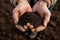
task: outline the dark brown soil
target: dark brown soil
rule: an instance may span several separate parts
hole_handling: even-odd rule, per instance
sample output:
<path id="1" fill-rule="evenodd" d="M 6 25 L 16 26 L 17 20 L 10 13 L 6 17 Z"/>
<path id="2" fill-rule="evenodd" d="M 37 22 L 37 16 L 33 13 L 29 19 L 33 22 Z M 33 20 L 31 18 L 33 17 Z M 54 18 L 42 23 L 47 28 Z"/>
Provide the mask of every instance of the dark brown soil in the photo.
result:
<path id="1" fill-rule="evenodd" d="M 35 28 L 41 25 L 42 23 L 42 19 L 37 12 L 33 13 L 34 12 L 28 12 L 26 13 L 20 17 L 18 25 L 19 24 L 22 26 L 26 25 L 28 23 L 32 24 L 32 26 L 33 24 Z"/>
<path id="2" fill-rule="evenodd" d="M 51 19 L 46 29 L 40 32 L 39 35 L 37 36 L 37 38 L 33 39 L 28 38 L 28 37 L 24 36 L 15 26 L 12 18 L 12 10 L 13 10 L 13 8 L 12 5 L 10 4 L 9 0 L 0 0 L 0 40 L 60 40 L 60 12 L 59 12 L 60 10 L 58 10 L 59 8 L 58 7 L 59 7 L 59 5 L 58 6 L 56 6 L 57 8 L 55 9 L 55 11 L 52 11 L 52 16 L 51 16 Z M 35 20 L 35 18 L 34 19 L 35 21 L 32 20 L 33 22 L 32 23 L 33 25 L 38 26 L 40 25 L 39 22 Z M 39 20 L 39 16 L 37 14 L 30 14 L 31 15 L 34 17 L 33 15 L 35 15 L 38 21 Z M 35 25 L 35 21 L 38 22 L 37 25 Z M 27 14 L 28 16 L 29 14 Z M 58 10 L 58 11 L 57 10 Z M 37 15 L 37 16 L 36 16 Z M 32 18 L 32 17 L 31 17 Z M 38 17 L 38 18 L 37 17 Z M 28 22 L 29 22 L 29 21 Z"/>

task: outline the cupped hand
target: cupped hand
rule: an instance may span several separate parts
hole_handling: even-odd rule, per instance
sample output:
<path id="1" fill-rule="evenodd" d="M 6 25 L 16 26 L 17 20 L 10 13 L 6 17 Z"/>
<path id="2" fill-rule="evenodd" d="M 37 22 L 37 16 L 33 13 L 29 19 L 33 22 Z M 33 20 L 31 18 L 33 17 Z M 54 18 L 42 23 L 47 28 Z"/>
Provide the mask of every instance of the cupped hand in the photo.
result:
<path id="1" fill-rule="evenodd" d="M 22 16 L 25 12 L 32 12 L 32 9 L 27 1 L 22 1 L 18 3 L 18 5 L 13 9 L 13 19 L 17 29 L 18 28 L 20 31 L 23 31 L 24 33 L 25 29 L 27 29 L 26 25 L 24 26 L 24 28 L 19 25 L 16 25 L 18 23 L 19 19 L 20 16 Z M 25 29 L 24 29 L 25 28 Z"/>

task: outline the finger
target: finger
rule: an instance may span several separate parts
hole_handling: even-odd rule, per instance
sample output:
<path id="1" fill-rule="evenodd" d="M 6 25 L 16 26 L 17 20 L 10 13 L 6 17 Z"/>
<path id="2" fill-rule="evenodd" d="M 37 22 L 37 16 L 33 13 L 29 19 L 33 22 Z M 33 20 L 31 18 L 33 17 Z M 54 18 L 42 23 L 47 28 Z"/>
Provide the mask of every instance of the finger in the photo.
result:
<path id="1" fill-rule="evenodd" d="M 25 25 L 24 24 L 24 29 L 27 30 L 29 28 Z"/>
<path id="2" fill-rule="evenodd" d="M 30 30 L 33 32 L 35 32 L 35 29 Z"/>
<path id="3" fill-rule="evenodd" d="M 29 28 L 32 29 L 33 29 L 33 25 L 30 25 Z"/>
<path id="4" fill-rule="evenodd" d="M 29 27 L 30 25 L 30 23 L 25 24 Z"/>
<path id="5" fill-rule="evenodd" d="M 16 25 L 16 28 L 23 32 L 25 32 L 25 30 L 22 26 L 18 25 Z"/>
<path id="6" fill-rule="evenodd" d="M 17 10 L 13 10 L 13 19 L 15 24 L 17 24 L 19 20 L 19 16 L 18 18 L 19 14 Z"/>
<path id="7" fill-rule="evenodd" d="M 41 28 L 40 29 L 40 25 L 37 29 L 36 27 L 36 31 L 39 32 Z"/>
<path id="8" fill-rule="evenodd" d="M 38 32 L 43 30 L 47 27 L 42 26 L 38 26 L 40 27 L 36 28 L 37 33 Z"/>

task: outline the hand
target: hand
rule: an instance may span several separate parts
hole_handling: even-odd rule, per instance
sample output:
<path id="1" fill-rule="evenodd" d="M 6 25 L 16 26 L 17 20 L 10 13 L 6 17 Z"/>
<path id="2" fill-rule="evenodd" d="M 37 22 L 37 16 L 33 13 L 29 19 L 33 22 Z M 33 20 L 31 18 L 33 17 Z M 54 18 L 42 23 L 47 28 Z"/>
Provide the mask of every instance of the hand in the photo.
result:
<path id="1" fill-rule="evenodd" d="M 25 12 L 31 12 L 32 10 L 28 2 L 27 1 L 23 1 L 18 3 L 18 5 L 13 9 L 13 19 L 15 24 L 17 24 L 19 20 L 19 17 L 22 16 Z M 25 25 L 24 28 L 19 25 L 16 25 L 16 28 L 18 28 L 19 30 L 23 31 L 24 33 L 25 29 L 27 29 L 27 27 Z M 24 29 L 24 28 L 26 28 Z"/>
<path id="2" fill-rule="evenodd" d="M 50 19 L 51 13 L 48 8 L 47 5 L 48 4 L 44 1 L 38 1 L 33 7 L 33 12 L 37 11 L 42 18 L 44 18 L 43 25 L 45 26 L 40 26 L 37 28 L 36 29 L 37 32 L 44 30 L 47 26 L 48 23 Z"/>

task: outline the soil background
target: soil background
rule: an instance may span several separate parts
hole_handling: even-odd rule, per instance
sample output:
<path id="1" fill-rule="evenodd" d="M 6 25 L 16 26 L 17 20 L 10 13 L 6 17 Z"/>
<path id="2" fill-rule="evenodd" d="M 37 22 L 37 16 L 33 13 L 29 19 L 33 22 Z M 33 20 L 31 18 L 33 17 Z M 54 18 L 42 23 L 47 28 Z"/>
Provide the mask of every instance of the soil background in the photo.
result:
<path id="1" fill-rule="evenodd" d="M 58 1 L 53 10 L 52 13 L 51 19 L 46 29 L 40 32 L 38 36 L 36 37 L 38 38 L 32 39 L 31 39 L 25 36 L 21 33 L 20 32 L 15 26 L 13 21 L 12 14 L 13 7 L 10 2 L 9 0 L 0 0 L 0 40 L 60 40 L 60 0 L 58 0 Z"/>

